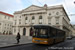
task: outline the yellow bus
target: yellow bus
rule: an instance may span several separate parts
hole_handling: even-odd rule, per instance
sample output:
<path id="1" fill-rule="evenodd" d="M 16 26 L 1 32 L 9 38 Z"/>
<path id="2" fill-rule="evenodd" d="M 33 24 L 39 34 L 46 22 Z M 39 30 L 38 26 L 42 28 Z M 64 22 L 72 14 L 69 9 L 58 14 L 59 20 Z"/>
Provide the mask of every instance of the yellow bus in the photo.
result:
<path id="1" fill-rule="evenodd" d="M 65 40 L 65 31 L 62 30 L 51 26 L 45 25 L 34 25 L 32 28 L 33 35 L 32 38 L 32 42 L 38 44 L 47 44 L 48 45 L 60 42 Z"/>

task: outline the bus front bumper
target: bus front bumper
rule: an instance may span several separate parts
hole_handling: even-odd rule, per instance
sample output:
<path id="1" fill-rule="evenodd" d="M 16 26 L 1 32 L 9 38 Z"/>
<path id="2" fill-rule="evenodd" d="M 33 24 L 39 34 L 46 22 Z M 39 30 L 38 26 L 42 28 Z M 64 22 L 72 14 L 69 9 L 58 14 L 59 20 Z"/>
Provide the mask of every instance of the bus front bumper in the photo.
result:
<path id="1" fill-rule="evenodd" d="M 32 41 L 33 43 L 42 44 L 48 44 L 48 39 L 37 38 L 33 38 Z"/>

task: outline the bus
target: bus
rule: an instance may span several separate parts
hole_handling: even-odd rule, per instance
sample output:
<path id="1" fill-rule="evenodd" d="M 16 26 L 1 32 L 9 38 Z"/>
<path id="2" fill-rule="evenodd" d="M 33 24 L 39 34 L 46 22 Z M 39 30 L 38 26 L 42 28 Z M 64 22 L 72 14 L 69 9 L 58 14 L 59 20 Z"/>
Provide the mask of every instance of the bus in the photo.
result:
<path id="1" fill-rule="evenodd" d="M 45 25 L 35 25 L 33 26 L 32 27 L 32 31 L 33 33 L 32 38 L 32 42 L 38 44 L 47 44 L 48 45 L 56 43 L 61 42 L 65 40 L 65 31 L 51 26 Z"/>

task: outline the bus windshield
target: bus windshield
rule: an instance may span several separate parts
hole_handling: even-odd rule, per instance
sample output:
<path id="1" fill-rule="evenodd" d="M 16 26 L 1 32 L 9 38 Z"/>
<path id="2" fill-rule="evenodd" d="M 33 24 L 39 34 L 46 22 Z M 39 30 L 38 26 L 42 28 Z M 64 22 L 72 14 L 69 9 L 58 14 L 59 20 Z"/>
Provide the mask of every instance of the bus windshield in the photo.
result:
<path id="1" fill-rule="evenodd" d="M 43 29 L 42 28 L 38 29 L 34 29 L 33 37 L 43 38 L 47 38 L 48 37 L 47 33 L 48 35 L 47 31 L 48 33 L 47 29 Z"/>

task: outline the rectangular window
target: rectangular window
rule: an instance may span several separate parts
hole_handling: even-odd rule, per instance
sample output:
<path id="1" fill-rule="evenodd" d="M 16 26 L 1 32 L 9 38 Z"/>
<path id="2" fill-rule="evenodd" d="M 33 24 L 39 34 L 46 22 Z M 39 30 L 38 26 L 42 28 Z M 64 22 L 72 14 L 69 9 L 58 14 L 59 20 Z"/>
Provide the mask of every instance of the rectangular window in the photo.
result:
<path id="1" fill-rule="evenodd" d="M 1 26 L 1 22 L 0 24 Z"/>
<path id="2" fill-rule="evenodd" d="M 6 20 L 6 15 L 5 18 Z"/>
<path id="3" fill-rule="evenodd" d="M 59 24 L 59 18 L 57 16 L 56 20 L 56 24 Z"/>
<path id="4" fill-rule="evenodd" d="M 29 23 L 28 22 L 28 20 L 26 20 L 25 24 Z"/>
<path id="5" fill-rule="evenodd" d="M 18 23 L 21 24 L 21 22 Z"/>
<path id="6" fill-rule="evenodd" d="M 51 25 L 51 19 L 49 17 L 48 22 L 48 24 Z"/>
<path id="7" fill-rule="evenodd" d="M 15 20 L 15 24 L 16 26 L 16 22 Z"/>
<path id="8" fill-rule="evenodd" d="M 20 17 L 21 19 L 21 16 Z"/>
<path id="9" fill-rule="evenodd" d="M 9 24 L 8 25 L 9 27 Z"/>
<path id="10" fill-rule="evenodd" d="M 11 28 L 11 25 L 10 26 Z"/>
<path id="11" fill-rule="evenodd" d="M 16 19 L 14 22 L 16 26 Z"/>
<path id="12" fill-rule="evenodd" d="M 52 28 L 51 29 L 51 33 L 54 38 L 56 35 L 56 29 Z"/>
<path id="13" fill-rule="evenodd" d="M 42 19 L 40 19 L 39 22 L 39 24 L 42 24 Z"/>
<path id="14" fill-rule="evenodd" d="M 5 25 L 6 27 L 6 24 Z"/>
<path id="15" fill-rule="evenodd" d="M 21 21 L 21 19 L 18 20 Z"/>
<path id="16" fill-rule="evenodd" d="M 8 19 L 10 19 L 10 16 L 8 16 Z"/>
<path id="17" fill-rule="evenodd" d="M 16 32 L 16 29 L 14 27 L 14 32 Z"/>
<path id="18" fill-rule="evenodd" d="M 19 19 L 19 24 L 21 24 L 21 19 Z"/>
<path id="19" fill-rule="evenodd" d="M 36 21 L 32 20 L 32 24 L 34 24 L 34 22 Z"/>
<path id="20" fill-rule="evenodd" d="M 11 28 L 10 29 L 11 31 Z"/>
<path id="21" fill-rule="evenodd" d="M 18 32 L 20 32 L 20 28 L 18 28 Z"/>

